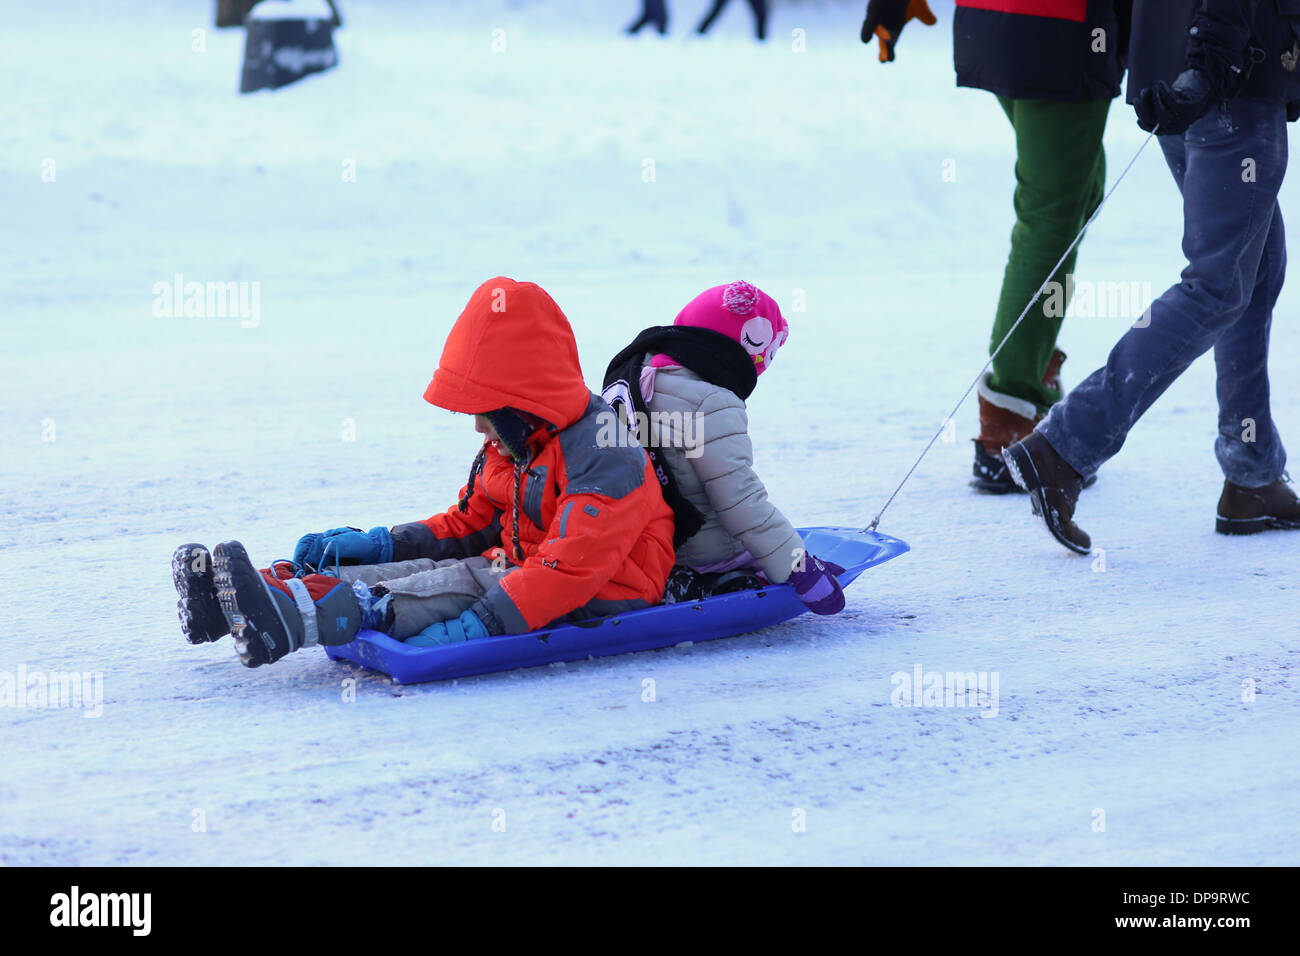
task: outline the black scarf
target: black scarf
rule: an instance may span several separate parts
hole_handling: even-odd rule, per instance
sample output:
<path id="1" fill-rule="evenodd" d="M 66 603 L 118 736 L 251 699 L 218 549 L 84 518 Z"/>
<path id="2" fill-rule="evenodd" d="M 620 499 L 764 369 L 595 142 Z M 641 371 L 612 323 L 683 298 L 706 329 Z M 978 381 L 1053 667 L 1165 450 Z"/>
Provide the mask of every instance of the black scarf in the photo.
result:
<path id="1" fill-rule="evenodd" d="M 605 400 L 616 407 L 630 398 L 633 412 L 648 413 L 640 388 L 640 377 L 646 353 L 663 353 L 710 384 L 730 390 L 743 401 L 749 397 L 756 385 L 757 372 L 752 358 L 739 343 L 725 335 L 711 330 L 685 326 L 662 326 L 645 329 L 609 363 L 603 383 Z M 703 515 L 682 493 L 657 448 L 649 444 L 650 435 L 639 435 L 662 487 L 664 498 L 675 515 L 674 548 L 679 548 L 703 527 Z"/>

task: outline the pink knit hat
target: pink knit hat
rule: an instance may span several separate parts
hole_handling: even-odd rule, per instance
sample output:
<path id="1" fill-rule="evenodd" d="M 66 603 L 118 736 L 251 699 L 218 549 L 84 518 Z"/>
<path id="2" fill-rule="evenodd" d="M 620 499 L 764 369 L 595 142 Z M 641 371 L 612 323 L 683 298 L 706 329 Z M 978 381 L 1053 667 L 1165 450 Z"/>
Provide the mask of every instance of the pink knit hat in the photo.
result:
<path id="1" fill-rule="evenodd" d="M 775 300 L 748 282 L 736 281 L 726 285 L 715 286 L 697 296 L 680 311 L 673 325 L 710 329 L 725 335 L 740 343 L 753 359 L 758 375 L 771 365 L 779 349 L 787 340 L 789 327 Z M 654 367 L 667 367 L 677 363 L 660 353 L 651 360 Z"/>

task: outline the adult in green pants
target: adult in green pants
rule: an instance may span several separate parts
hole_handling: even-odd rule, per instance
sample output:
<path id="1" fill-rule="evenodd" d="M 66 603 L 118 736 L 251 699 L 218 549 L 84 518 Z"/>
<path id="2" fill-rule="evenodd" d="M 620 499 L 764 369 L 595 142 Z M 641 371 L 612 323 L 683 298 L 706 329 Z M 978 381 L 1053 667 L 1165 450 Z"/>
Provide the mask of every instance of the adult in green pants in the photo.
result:
<path id="1" fill-rule="evenodd" d="M 1106 165 L 1102 137 L 1111 101 L 1105 98 L 1075 102 L 997 97 L 1015 132 L 1017 151 L 1014 203 L 1016 222 L 990 340 L 990 353 L 999 344 L 1097 207 L 1104 193 Z M 1063 321 L 1063 306 L 1073 285 L 1065 279 L 1073 274 L 1078 247 L 1074 248 L 1053 277 L 1063 295 L 1041 297 L 996 358 L 981 391 L 981 399 L 1015 412 L 1020 419 L 1036 419 L 1060 398 L 1059 359 L 1065 357 L 1054 347 Z"/>
<path id="2" fill-rule="evenodd" d="M 1013 129 L 1016 143 L 1015 227 L 990 339 L 992 354 L 1100 202 L 1106 181 L 1102 138 L 1111 100 L 1119 94 L 1132 0 L 957 0 L 954 21 L 954 58 L 958 85 L 988 90 L 996 95 Z M 972 486 L 981 491 L 998 494 L 1018 490 L 1001 459 L 1000 449 L 1024 438 L 1062 395 L 1059 370 L 1066 355 L 1056 345 L 1071 288 L 1077 247 L 1053 277 L 1061 294 L 1042 297 L 1003 348 L 978 388 L 980 434 L 976 439 Z M 861 34 L 863 42 L 879 41 L 881 62 L 890 62 L 902 27 L 913 18 L 930 25 L 935 19 L 924 0 L 870 0 Z"/>

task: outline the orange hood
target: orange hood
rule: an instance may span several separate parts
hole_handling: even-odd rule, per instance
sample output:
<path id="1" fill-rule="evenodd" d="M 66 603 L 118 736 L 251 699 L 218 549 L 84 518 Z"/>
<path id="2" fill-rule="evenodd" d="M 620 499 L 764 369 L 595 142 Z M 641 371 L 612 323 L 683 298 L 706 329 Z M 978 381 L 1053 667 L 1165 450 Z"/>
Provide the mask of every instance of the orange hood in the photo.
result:
<path id="1" fill-rule="evenodd" d="M 475 291 L 447 337 L 439 364 L 423 396 L 427 402 L 457 412 L 479 415 L 508 406 L 537 415 L 563 430 L 583 416 L 591 396 L 580 367 L 575 339 L 567 318 L 548 294 L 536 284 L 499 277 L 486 281 Z"/>

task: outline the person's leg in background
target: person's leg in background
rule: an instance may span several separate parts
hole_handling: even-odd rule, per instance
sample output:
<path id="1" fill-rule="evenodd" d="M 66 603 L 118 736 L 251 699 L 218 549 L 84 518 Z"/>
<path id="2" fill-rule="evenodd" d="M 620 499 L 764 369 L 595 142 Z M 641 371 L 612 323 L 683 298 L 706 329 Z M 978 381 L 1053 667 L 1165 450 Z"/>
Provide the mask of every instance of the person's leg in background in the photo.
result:
<path id="1" fill-rule="evenodd" d="M 1271 527 L 1300 527 L 1300 501 L 1278 477 L 1286 459 L 1267 410 L 1267 332 L 1273 305 L 1284 274 L 1284 257 L 1277 252 L 1284 240 L 1276 199 L 1287 167 L 1286 111 L 1280 105 L 1260 100 L 1236 100 L 1205 115 L 1182 136 L 1160 137 L 1161 147 L 1184 196 L 1183 252 L 1188 262 L 1179 282 L 1154 301 L 1146 314 L 1114 346 L 1105 365 L 1076 386 L 1028 439 L 1007 449 L 1031 491 L 1044 490 L 1037 508 L 1052 532 L 1065 546 L 1086 553 L 1090 541 L 1072 521 L 1079 475 L 1090 474 L 1121 449 L 1134 423 L 1195 359 L 1217 345 L 1221 430 L 1237 419 L 1255 418 L 1258 449 L 1244 449 L 1232 440 L 1215 443 L 1228 480 L 1219 516 L 1243 523 L 1217 530 L 1245 534 Z M 1232 476 L 1264 484 L 1249 495 L 1231 497 Z M 1252 160 L 1249 175 L 1243 170 L 1243 156 Z"/>
<path id="2" fill-rule="evenodd" d="M 1284 282 L 1287 257 L 1284 225 L 1280 206 L 1275 203 L 1250 302 L 1240 319 L 1225 331 L 1214 345 L 1217 378 L 1216 387 L 1219 412 L 1215 453 L 1227 481 L 1247 488 L 1268 485 L 1282 476 L 1287 456 L 1272 419 L 1267 364 L 1273 310 Z M 1188 157 L 1183 137 L 1160 137 L 1162 149 L 1179 191 L 1183 192 Z"/>
<path id="3" fill-rule="evenodd" d="M 1275 205 L 1250 304 L 1239 320 L 1230 327 L 1215 344 L 1219 417 L 1215 454 L 1227 481 L 1250 489 L 1267 485 L 1280 478 L 1286 466 L 1286 452 L 1271 416 L 1268 364 L 1269 340 L 1273 311 L 1284 281 L 1287 254 L 1281 208 Z"/>
<path id="4" fill-rule="evenodd" d="M 975 440 L 974 488 L 996 494 L 1017 490 L 1000 458 L 1000 448 L 1024 438 L 1047 410 L 1061 398 L 1059 370 L 1065 354 L 1055 348 L 1072 284 L 1065 279 L 1073 273 L 1078 249 L 1072 250 L 1055 274 L 1051 272 L 1100 202 L 1105 188 L 1105 157 L 1101 141 L 1111 101 L 1105 98 L 1074 103 L 998 97 L 1015 132 L 1017 149 L 1015 207 L 1016 221 L 990 341 L 990 354 L 996 349 L 1050 273 L 1060 293 L 1040 297 L 997 356 L 979 388 L 980 434 Z"/>
<path id="5" fill-rule="evenodd" d="M 654 24 L 659 33 L 664 35 L 667 31 L 668 17 L 666 6 L 666 0 L 644 0 L 641 17 L 633 24 L 627 28 L 626 33 L 635 34 L 648 24 Z"/>
<path id="6" fill-rule="evenodd" d="M 1215 109 L 1192 126 L 1184 137 L 1159 137 L 1175 179 L 1185 150 L 1183 251 L 1188 262 L 1179 281 L 1155 300 L 1146 314 L 1114 345 L 1105 366 L 1093 372 L 1057 405 L 1039 429 L 1061 456 L 1078 472 L 1088 474 L 1120 450 L 1133 424 L 1194 360 L 1212 347 L 1249 313 L 1257 324 L 1266 311 L 1251 312 L 1286 164 L 1286 126 L 1283 108 L 1260 102 L 1237 100 L 1225 110 Z M 1254 158 L 1256 171 L 1249 181 L 1243 179 L 1241 156 Z"/>
<path id="7" fill-rule="evenodd" d="M 1268 353 L 1272 314 L 1285 278 L 1286 250 L 1281 206 L 1275 206 L 1252 300 L 1244 315 L 1215 344 L 1220 430 L 1215 443 L 1216 457 L 1226 477 L 1216 511 L 1216 531 L 1227 534 L 1248 534 L 1276 528 L 1289 529 L 1300 527 L 1300 504 L 1284 479 L 1287 453 L 1271 416 Z"/>
<path id="8" fill-rule="evenodd" d="M 750 5 L 754 16 L 756 36 L 758 40 L 762 41 L 766 39 L 768 15 L 768 9 L 766 0 L 749 0 Z"/>
<path id="9" fill-rule="evenodd" d="M 714 0 L 713 5 L 700 22 L 697 28 L 697 33 L 702 34 L 706 34 L 713 24 L 727 5 L 730 0 Z"/>

